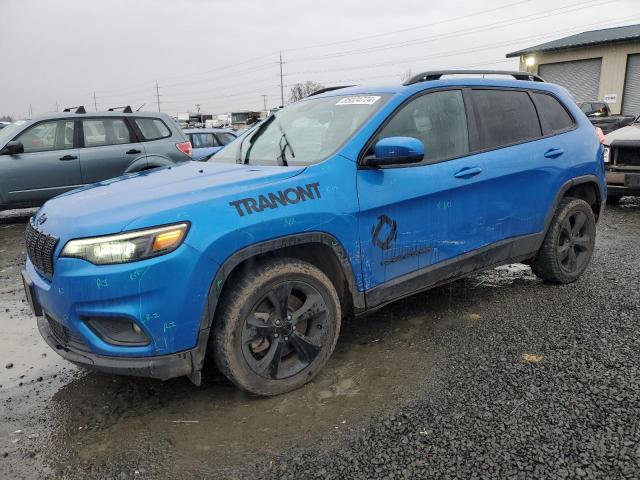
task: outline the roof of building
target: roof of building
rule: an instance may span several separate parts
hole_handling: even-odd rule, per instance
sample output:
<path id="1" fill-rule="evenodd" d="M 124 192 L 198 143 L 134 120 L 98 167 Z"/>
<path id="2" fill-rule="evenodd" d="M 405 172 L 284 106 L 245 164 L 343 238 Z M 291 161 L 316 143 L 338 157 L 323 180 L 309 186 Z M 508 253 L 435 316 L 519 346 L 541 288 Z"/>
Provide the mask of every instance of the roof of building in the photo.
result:
<path id="1" fill-rule="evenodd" d="M 635 40 L 640 40 L 640 24 L 631 25 L 584 32 L 559 39 L 506 54 L 507 58 L 534 53 L 551 51 L 613 43 L 625 42 Z"/>

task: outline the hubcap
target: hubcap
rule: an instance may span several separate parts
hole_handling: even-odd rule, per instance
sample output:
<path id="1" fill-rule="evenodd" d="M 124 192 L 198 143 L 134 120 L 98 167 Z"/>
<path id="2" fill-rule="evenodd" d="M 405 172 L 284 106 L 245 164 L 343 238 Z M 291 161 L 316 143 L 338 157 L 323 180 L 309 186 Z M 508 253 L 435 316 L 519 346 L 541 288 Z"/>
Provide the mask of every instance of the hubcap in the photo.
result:
<path id="1" fill-rule="evenodd" d="M 565 219 L 562 223 L 557 247 L 558 259 L 563 270 L 568 273 L 574 273 L 582 268 L 588 259 L 592 238 L 588 230 L 587 215 L 583 212 L 574 212 Z"/>
<path id="2" fill-rule="evenodd" d="M 242 335 L 242 345 L 243 355 L 251 369 L 261 376 L 272 379 L 284 379 L 299 373 L 313 361 L 321 350 L 325 339 L 325 329 L 328 319 L 328 309 L 321 295 L 313 286 L 301 281 L 286 281 L 276 286 L 256 304 L 244 323 Z"/>

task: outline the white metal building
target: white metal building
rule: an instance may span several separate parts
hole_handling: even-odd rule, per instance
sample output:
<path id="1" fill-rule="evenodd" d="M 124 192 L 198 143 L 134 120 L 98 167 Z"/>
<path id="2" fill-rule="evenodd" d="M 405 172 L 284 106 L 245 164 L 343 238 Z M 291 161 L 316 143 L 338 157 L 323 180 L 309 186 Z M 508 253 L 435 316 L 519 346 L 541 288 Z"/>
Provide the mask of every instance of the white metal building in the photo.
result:
<path id="1" fill-rule="evenodd" d="M 585 32 L 506 54 L 507 58 L 520 57 L 520 69 L 539 74 L 546 81 L 559 84 L 567 88 L 573 95 L 577 102 L 598 100 L 607 102 L 613 113 L 640 115 L 640 24 Z"/>

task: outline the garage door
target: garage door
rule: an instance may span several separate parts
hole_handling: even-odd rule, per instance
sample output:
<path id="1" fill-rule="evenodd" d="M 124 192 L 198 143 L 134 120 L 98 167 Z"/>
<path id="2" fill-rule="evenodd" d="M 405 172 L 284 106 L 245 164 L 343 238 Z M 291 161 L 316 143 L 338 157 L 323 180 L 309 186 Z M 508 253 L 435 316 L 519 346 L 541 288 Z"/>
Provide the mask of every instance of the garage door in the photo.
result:
<path id="1" fill-rule="evenodd" d="M 624 91 L 622 109 L 622 114 L 635 115 L 640 115 L 640 54 L 637 54 L 628 56 L 627 67 Z"/>
<path id="2" fill-rule="evenodd" d="M 582 102 L 598 99 L 598 93 L 602 59 L 598 58 L 594 59 L 546 64 L 539 65 L 539 74 L 545 81 L 558 84 L 568 89 L 573 96 L 576 102 Z"/>

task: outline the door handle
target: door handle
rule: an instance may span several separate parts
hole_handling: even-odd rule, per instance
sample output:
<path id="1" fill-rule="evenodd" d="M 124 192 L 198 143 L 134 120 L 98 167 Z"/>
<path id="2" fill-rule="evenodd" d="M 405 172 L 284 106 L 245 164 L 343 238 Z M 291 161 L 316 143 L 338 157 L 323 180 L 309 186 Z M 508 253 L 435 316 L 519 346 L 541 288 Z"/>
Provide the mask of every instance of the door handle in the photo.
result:
<path id="1" fill-rule="evenodd" d="M 126 154 L 137 154 L 141 153 L 141 151 L 136 149 L 131 149 L 127 151 Z"/>
<path id="2" fill-rule="evenodd" d="M 564 150 L 561 148 L 552 148 L 545 152 L 544 156 L 547 158 L 556 158 L 564 154 Z"/>
<path id="3" fill-rule="evenodd" d="M 455 173 L 454 177 L 457 178 L 462 178 L 464 179 L 472 177 L 481 173 L 482 169 L 479 167 L 466 167 Z"/>
<path id="4" fill-rule="evenodd" d="M 77 156 L 70 155 L 66 155 L 64 156 L 59 158 L 59 160 L 64 161 L 74 160 L 78 158 Z"/>

